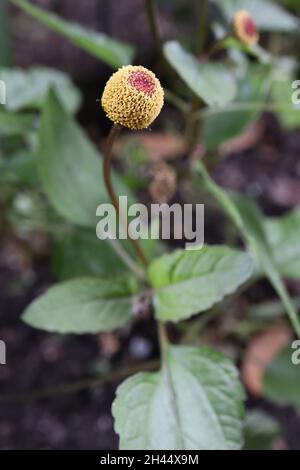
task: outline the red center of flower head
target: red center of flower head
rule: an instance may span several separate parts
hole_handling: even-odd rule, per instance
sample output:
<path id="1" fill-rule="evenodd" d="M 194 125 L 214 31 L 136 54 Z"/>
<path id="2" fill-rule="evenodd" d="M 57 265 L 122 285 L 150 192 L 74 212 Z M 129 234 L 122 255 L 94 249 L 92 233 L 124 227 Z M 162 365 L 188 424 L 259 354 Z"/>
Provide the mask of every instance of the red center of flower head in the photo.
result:
<path id="1" fill-rule="evenodd" d="M 247 17 L 244 22 L 244 24 L 245 32 L 251 37 L 256 35 L 257 33 L 257 29 L 256 25 L 254 21 L 251 17 Z"/>
<path id="2" fill-rule="evenodd" d="M 155 91 L 155 85 L 156 87 L 154 80 L 151 75 L 150 75 L 143 71 L 135 71 L 137 72 L 132 72 L 129 77 L 128 81 L 135 89 L 144 93 L 149 96 L 152 96 Z"/>

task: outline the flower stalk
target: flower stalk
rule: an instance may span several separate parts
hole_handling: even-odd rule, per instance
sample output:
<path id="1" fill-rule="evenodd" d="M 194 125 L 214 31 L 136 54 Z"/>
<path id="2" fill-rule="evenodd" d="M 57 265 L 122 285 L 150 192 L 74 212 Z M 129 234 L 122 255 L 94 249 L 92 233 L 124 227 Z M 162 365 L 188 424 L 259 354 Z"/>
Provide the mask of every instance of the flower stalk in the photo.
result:
<path id="1" fill-rule="evenodd" d="M 128 225 L 125 220 L 125 218 L 122 213 L 119 203 L 119 200 L 115 192 L 112 181 L 111 176 L 111 168 L 112 152 L 113 144 L 115 140 L 121 132 L 122 126 L 118 124 L 113 124 L 109 135 L 106 144 L 103 163 L 103 172 L 105 184 L 112 203 L 114 206 L 127 234 L 133 245 L 137 255 L 141 261 L 145 268 L 146 266 L 147 268 L 148 262 L 145 256 L 138 240 L 131 238 Z"/>
<path id="2" fill-rule="evenodd" d="M 137 255 L 141 261 L 144 267 L 147 268 L 149 263 L 138 240 L 131 238 L 128 226 L 128 224 L 126 223 L 119 205 L 119 201 L 114 189 L 111 177 L 111 168 L 112 150 L 115 139 L 118 137 L 122 129 L 122 126 L 118 124 L 113 124 L 109 135 L 107 139 L 105 151 L 104 153 L 103 168 L 104 179 L 107 190 L 113 204 L 126 230 L 128 237 L 131 241 L 133 245 Z M 164 323 L 158 321 L 158 336 L 162 357 L 162 361 L 164 361 L 165 356 L 168 345 L 168 340 L 166 327 Z"/>
<path id="3" fill-rule="evenodd" d="M 149 263 L 138 240 L 131 237 L 127 220 L 123 215 L 119 204 L 119 200 L 115 192 L 111 177 L 111 165 L 113 144 L 124 126 L 130 129 L 144 129 L 149 127 L 159 114 L 164 104 L 164 92 L 158 79 L 151 71 L 141 66 L 127 66 L 120 69 L 109 79 L 104 90 L 101 101 L 103 108 L 107 115 L 113 123 L 110 133 L 107 140 L 104 154 L 103 169 L 104 180 L 109 195 L 129 238 L 133 244 L 136 254 L 146 269 Z M 158 321 L 158 336 L 163 362 L 168 342 L 166 327 L 164 323 Z M 149 6 L 153 7 L 152 2 L 148 2 Z"/>

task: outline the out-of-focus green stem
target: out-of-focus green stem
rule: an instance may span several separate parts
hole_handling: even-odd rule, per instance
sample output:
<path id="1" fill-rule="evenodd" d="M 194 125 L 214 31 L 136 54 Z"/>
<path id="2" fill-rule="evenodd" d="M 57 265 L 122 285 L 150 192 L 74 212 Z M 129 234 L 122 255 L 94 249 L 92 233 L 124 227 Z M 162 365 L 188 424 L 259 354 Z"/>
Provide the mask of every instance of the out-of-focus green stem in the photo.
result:
<path id="1" fill-rule="evenodd" d="M 115 140 L 121 132 L 122 126 L 114 124 L 111 129 L 110 133 L 107 139 L 103 162 L 103 172 L 104 180 L 108 193 L 113 204 L 116 210 L 118 215 L 119 215 L 130 240 L 132 243 L 137 255 L 141 261 L 145 268 L 149 264 L 140 245 L 139 240 L 131 238 L 127 223 L 124 218 L 119 205 L 119 201 L 117 196 L 115 192 L 111 176 L 111 168 L 112 150 L 113 144 Z"/>
<path id="2" fill-rule="evenodd" d="M 26 393 L 0 395 L 0 403 L 14 403 L 25 402 L 44 399 L 77 392 L 86 389 L 102 385 L 118 382 L 135 373 L 142 371 L 153 371 L 159 367 L 159 360 L 155 360 L 149 361 L 120 369 L 105 376 L 93 378 L 88 378 L 69 383 L 59 385 Z"/>
<path id="3" fill-rule="evenodd" d="M 10 31 L 8 15 L 7 10 L 7 0 L 1 0 L 0 3 L 0 66 L 10 66 L 12 63 L 11 47 L 10 38 Z"/>
<path id="4" fill-rule="evenodd" d="M 199 0 L 200 5 L 199 6 L 200 13 L 199 22 L 198 34 L 197 43 L 197 49 L 196 51 L 199 56 L 203 53 L 205 47 L 207 28 L 207 22 L 208 4 L 208 0 Z"/>
<path id="5" fill-rule="evenodd" d="M 194 149 L 197 144 L 198 139 L 201 132 L 201 125 L 199 120 L 195 120 L 194 114 L 203 104 L 199 97 L 195 96 L 194 97 L 191 103 L 190 108 L 186 115 L 185 133 L 185 140 L 187 145 L 188 153 L 192 153 Z M 197 42 L 196 52 L 198 56 L 202 55 L 204 51 L 206 42 L 207 24 L 208 0 L 199 0 L 199 8 L 200 12 L 198 33 Z"/>
<path id="6" fill-rule="evenodd" d="M 183 113 L 189 112 L 188 111 L 188 104 L 181 98 L 171 91 L 165 88 L 164 91 L 165 96 L 165 100 L 176 108 Z"/>
<path id="7" fill-rule="evenodd" d="M 162 50 L 162 44 L 159 32 L 156 16 L 156 11 L 155 7 L 154 0 L 145 0 L 145 8 L 151 33 L 155 46 L 157 53 L 161 56 L 163 55 Z"/>
<path id="8" fill-rule="evenodd" d="M 111 164 L 112 146 L 115 139 L 119 134 L 121 130 L 121 126 L 114 124 L 107 140 L 106 149 L 104 153 L 104 163 L 103 168 L 104 178 L 107 190 L 114 205 L 117 211 L 117 213 L 121 215 L 117 196 L 116 196 L 111 179 L 111 170 L 110 172 Z M 166 328 L 164 323 L 158 321 L 158 337 L 161 351 L 162 361 L 164 361 L 167 347 L 168 343 L 167 333 Z M 126 228 L 130 241 L 132 241 L 137 254 L 142 262 L 145 268 L 149 267 L 148 266 L 148 261 L 145 256 L 139 241 L 131 238 L 127 225 Z"/>
<path id="9" fill-rule="evenodd" d="M 157 326 L 158 330 L 158 336 L 159 340 L 161 357 L 163 362 L 167 359 L 166 356 L 168 348 L 169 343 L 166 326 L 164 323 L 159 321 Z"/>

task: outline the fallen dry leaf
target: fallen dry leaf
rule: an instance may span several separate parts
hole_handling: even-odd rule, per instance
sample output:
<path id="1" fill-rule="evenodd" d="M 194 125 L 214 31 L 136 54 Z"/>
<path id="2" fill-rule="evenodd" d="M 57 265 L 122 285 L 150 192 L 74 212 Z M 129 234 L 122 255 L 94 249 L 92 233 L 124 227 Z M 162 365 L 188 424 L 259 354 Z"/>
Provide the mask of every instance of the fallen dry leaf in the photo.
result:
<path id="1" fill-rule="evenodd" d="M 253 338 L 250 342 L 245 353 L 242 366 L 241 373 L 243 381 L 249 391 L 253 394 L 259 396 L 262 394 L 263 386 L 263 377 L 268 366 L 292 339 L 292 332 L 288 325 L 284 323 L 273 327 L 267 331 L 261 333 Z"/>
<path id="2" fill-rule="evenodd" d="M 264 132 L 264 128 L 261 119 L 250 124 L 250 126 L 241 134 L 237 137 L 228 141 L 221 145 L 220 150 L 221 155 L 225 156 L 229 154 L 237 153 L 241 153 L 253 147 L 258 144 L 262 137 Z"/>

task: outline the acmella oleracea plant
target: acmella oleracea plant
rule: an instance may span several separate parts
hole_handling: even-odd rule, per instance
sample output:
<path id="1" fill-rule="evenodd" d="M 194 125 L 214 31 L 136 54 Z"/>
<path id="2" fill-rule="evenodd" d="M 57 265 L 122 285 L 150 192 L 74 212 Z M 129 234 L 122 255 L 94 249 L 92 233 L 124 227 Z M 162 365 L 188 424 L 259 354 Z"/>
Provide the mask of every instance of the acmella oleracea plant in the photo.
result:
<path id="1" fill-rule="evenodd" d="M 114 190 L 111 178 L 111 162 L 113 142 L 121 130 L 123 126 L 133 130 L 139 130 L 148 128 L 153 122 L 159 114 L 164 104 L 164 92 L 160 82 L 153 72 L 142 66 L 135 66 L 129 65 L 121 68 L 111 76 L 106 85 L 101 100 L 102 106 L 108 117 L 113 123 L 112 128 L 108 137 L 104 157 L 103 170 L 105 183 L 112 202 L 123 220 L 119 205 L 119 201 Z M 132 242 L 137 254 L 144 266 L 149 265 L 140 245 L 139 241 L 131 238 L 127 225 L 124 224 L 129 238 Z"/>
<path id="2" fill-rule="evenodd" d="M 245 10 L 241 10 L 236 13 L 234 17 L 233 24 L 234 30 L 236 35 L 240 41 L 249 46 L 258 44 L 259 38 L 259 32 L 256 23 L 250 13 Z"/>
<path id="3" fill-rule="evenodd" d="M 281 311 L 286 310 L 296 333 L 300 337 L 299 318 L 281 276 L 298 277 L 294 264 L 288 270 L 290 258 L 279 260 L 276 255 L 280 241 L 274 245 L 264 218 L 254 201 L 236 192 L 233 198 L 210 176 L 203 157 L 210 165 L 217 161 L 220 145 L 239 134 L 229 124 L 220 134 L 218 130 L 234 112 L 235 100 L 245 98 L 238 93 L 240 79 L 253 80 L 252 67 L 242 67 L 244 76 L 235 74 L 240 63 L 226 59 L 226 49 L 236 49 L 244 53 L 244 61 L 263 62 L 261 72 L 265 70 L 264 52 L 255 47 L 259 39 L 258 28 L 251 14 L 244 10 L 236 11 L 228 30 L 223 30 L 223 18 L 227 18 L 226 1 L 219 1 L 220 11 L 209 11 L 209 0 L 198 1 L 199 17 L 195 55 L 187 51 L 176 41 L 161 42 L 154 0 L 145 0 L 145 10 L 159 59 L 163 57 L 187 88 L 182 97 L 177 95 L 177 87 L 171 87 L 167 97 L 184 117 L 188 152 L 180 151 L 196 157 L 180 168 L 180 189 L 185 187 L 193 174 L 192 200 L 203 197 L 196 187 L 201 185 L 223 211 L 232 227 L 244 238 L 245 248 L 203 244 L 192 250 L 142 243 L 130 236 L 126 217 L 122 217 L 110 172 L 113 141 L 123 127 L 132 130 L 147 129 L 161 112 L 165 95 L 159 81 L 151 71 L 141 66 L 124 66 L 111 76 L 103 91 L 102 105 L 113 125 L 107 141 L 104 159 L 104 177 L 107 190 L 143 266 L 138 264 L 125 243 L 110 243 L 125 266 L 109 268 L 115 258 L 105 254 L 106 247 L 101 244 L 91 267 L 89 250 L 95 254 L 95 244 L 80 243 L 81 235 L 89 233 L 95 221 L 95 203 L 106 202 L 106 195 L 99 192 L 100 174 L 96 154 L 59 97 L 51 92 L 45 101 L 41 129 L 39 133 L 43 186 L 55 210 L 74 224 L 74 232 L 80 236 L 79 243 L 71 235 L 66 240 L 85 262 L 69 266 L 68 256 L 60 259 L 68 265 L 59 272 L 70 279 L 52 287 L 29 306 L 23 316 L 26 323 L 49 332 L 67 334 L 107 333 L 151 317 L 151 340 L 153 323 L 157 325 L 158 355 L 153 347 L 153 360 L 131 365 L 111 374 L 81 381 L 59 389 L 64 393 L 98 383 L 106 383 L 127 377 L 117 390 L 112 409 L 120 450 L 234 450 L 243 447 L 244 411 L 245 393 L 238 377 L 238 371 L 231 360 L 206 343 L 230 344 L 234 356 L 243 362 L 242 349 L 234 342 L 242 335 L 243 343 L 253 335 L 253 328 L 243 328 L 250 305 L 246 302 L 241 312 L 236 309 L 242 291 L 257 281 L 257 267 L 269 280 L 282 301 Z M 12 0 L 24 11 L 114 67 L 131 61 L 130 48 L 104 36 L 94 35 L 80 27 L 70 36 L 69 31 L 75 27 L 24 0 Z M 153 179 L 148 191 L 153 201 L 166 204 L 176 196 L 177 182 L 176 165 L 170 166 L 161 156 L 151 170 Z M 160 463 L 198 463 L 198 454 L 189 456 L 184 452 L 174 460 L 163 454 Z M 275 219 L 270 224 L 289 242 L 286 217 L 282 223 Z M 214 26 L 220 21 L 221 35 L 208 51 Z M 74 184 L 84 196 L 81 202 L 74 199 Z M 296 226 L 298 215 L 293 211 L 290 228 Z M 228 306 L 234 321 L 225 322 Z M 271 56 L 270 70 L 279 68 Z M 259 331 L 262 326 L 254 320 L 252 326 Z M 200 77 L 196 87 L 190 76 Z M 183 190 L 184 203 L 188 202 L 188 193 Z M 103 458 L 102 463 L 121 463 Z M 214 54 L 223 50 L 223 54 L 215 59 Z M 222 84 L 223 93 L 218 93 L 218 84 Z M 0 401 L 15 400 L 9 395 Z M 48 397 L 49 389 L 39 395 Z M 214 336 L 215 328 L 223 334 Z M 230 295 L 225 305 L 220 302 Z M 209 20 L 209 12 L 213 17 L 213 25 Z M 261 96 L 261 110 L 265 104 Z M 200 141 L 203 152 L 198 151 Z M 65 139 L 55 138 L 61 134 Z"/>

